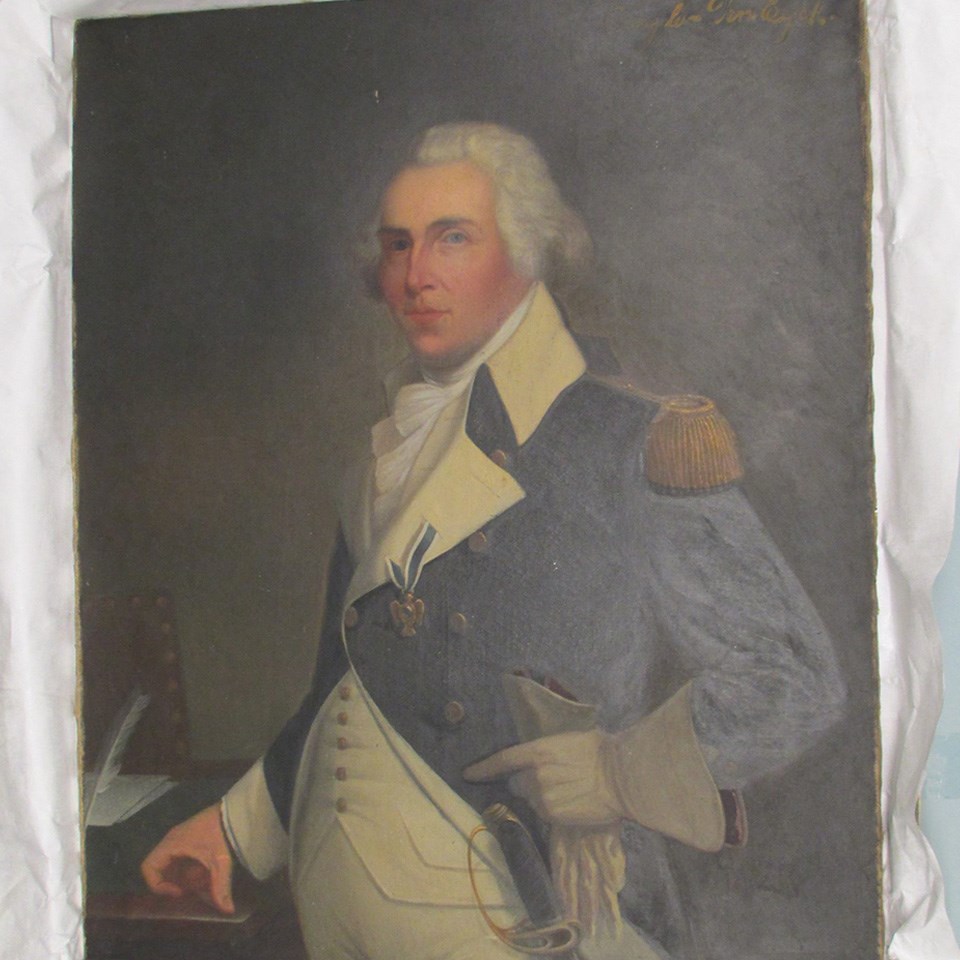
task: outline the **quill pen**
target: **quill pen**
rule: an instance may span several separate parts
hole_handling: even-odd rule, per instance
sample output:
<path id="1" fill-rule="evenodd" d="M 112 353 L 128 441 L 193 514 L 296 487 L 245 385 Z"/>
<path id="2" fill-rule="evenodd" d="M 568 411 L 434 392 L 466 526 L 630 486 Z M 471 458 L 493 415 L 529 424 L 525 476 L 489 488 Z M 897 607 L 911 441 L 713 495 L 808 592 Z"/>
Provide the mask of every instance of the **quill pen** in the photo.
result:
<path id="1" fill-rule="evenodd" d="M 115 717 L 102 742 L 94 770 L 90 778 L 92 786 L 85 793 L 85 806 L 84 827 L 88 824 L 99 794 L 104 793 L 119 773 L 123 756 L 131 736 L 139 720 L 150 701 L 150 695 L 142 692 L 139 687 L 135 687 Z"/>

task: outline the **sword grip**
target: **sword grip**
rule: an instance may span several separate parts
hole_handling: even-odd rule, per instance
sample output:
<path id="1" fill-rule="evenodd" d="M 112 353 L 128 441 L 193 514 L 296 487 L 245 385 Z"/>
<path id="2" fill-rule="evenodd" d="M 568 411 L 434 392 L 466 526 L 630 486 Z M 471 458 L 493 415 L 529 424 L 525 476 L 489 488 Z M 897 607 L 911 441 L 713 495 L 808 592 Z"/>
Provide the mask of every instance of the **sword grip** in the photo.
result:
<path id="1" fill-rule="evenodd" d="M 576 945 L 579 939 L 579 927 L 563 919 L 563 909 L 554 887 L 550 873 L 526 827 L 505 804 L 496 803 L 483 812 L 482 819 L 499 844 L 515 886 L 526 911 L 532 928 L 521 937 L 530 945 L 525 947 L 519 942 L 514 945 L 524 952 L 550 955 L 567 960 L 578 960 Z"/>

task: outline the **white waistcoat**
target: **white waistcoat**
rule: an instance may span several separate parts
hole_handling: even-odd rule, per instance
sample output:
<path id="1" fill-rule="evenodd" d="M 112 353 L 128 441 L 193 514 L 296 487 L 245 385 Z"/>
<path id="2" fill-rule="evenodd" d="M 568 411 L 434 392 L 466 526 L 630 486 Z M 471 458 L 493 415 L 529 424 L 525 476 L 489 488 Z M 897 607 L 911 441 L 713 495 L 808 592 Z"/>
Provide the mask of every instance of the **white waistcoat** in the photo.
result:
<path id="1" fill-rule="evenodd" d="M 476 906 L 467 864 L 468 837 L 481 820 L 475 811 L 437 776 L 391 728 L 351 671 L 330 695 L 315 720 L 305 746 L 293 801 L 291 820 L 291 878 L 295 889 L 309 882 L 307 875 L 314 869 L 336 876 L 337 867 L 322 856 L 331 830 L 342 830 L 376 886 L 389 899 L 412 903 Z M 487 832 L 474 838 L 474 878 L 484 904 L 492 907 L 517 906 L 516 894 L 499 849 Z M 420 786 L 424 779 L 433 780 L 429 796 Z M 433 801 L 436 796 L 446 797 L 442 809 Z"/>

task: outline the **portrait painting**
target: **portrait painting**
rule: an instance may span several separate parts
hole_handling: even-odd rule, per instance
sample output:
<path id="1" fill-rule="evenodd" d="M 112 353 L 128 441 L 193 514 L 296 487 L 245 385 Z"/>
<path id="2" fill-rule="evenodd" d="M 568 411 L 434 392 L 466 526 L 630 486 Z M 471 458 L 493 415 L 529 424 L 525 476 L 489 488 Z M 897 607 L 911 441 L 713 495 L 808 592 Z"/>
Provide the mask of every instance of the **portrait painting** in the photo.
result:
<path id="1" fill-rule="evenodd" d="M 854 960 L 882 955 L 867 143 L 862 9 L 851 0 L 337 0 L 325 3 L 83 21 L 77 26 L 73 196 L 78 584 L 83 688 L 87 956 L 407 960 L 551 956 L 614 960 Z"/>

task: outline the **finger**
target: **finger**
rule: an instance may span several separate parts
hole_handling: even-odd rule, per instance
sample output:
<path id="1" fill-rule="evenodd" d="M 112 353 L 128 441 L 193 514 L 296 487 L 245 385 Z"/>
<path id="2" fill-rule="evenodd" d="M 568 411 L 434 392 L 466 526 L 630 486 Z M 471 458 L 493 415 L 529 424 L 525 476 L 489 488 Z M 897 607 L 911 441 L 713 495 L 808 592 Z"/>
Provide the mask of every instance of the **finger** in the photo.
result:
<path id="1" fill-rule="evenodd" d="M 175 882 L 167 878 L 161 870 L 148 865 L 145 861 L 141 866 L 141 873 L 148 889 L 157 894 L 170 897 L 182 897 L 185 891 Z"/>
<path id="2" fill-rule="evenodd" d="M 485 781 L 500 778 L 533 765 L 541 758 L 542 751 L 538 748 L 535 741 L 506 748 L 485 759 L 471 765 L 464 769 L 463 778 L 469 781 Z"/>
<path id="3" fill-rule="evenodd" d="M 231 889 L 232 873 L 232 862 L 228 854 L 221 855 L 211 854 L 207 861 L 201 862 L 193 858 L 183 859 L 177 862 L 176 867 L 175 881 L 181 889 L 194 895 L 223 913 L 232 914 L 235 910 Z"/>
<path id="4" fill-rule="evenodd" d="M 532 778 L 527 775 L 528 771 L 521 771 L 510 776 L 507 782 L 508 789 L 514 794 L 528 800 L 532 798 L 537 792 L 533 789 Z"/>
<path id="5" fill-rule="evenodd" d="M 569 783 L 564 780 L 558 780 L 553 776 L 550 768 L 540 767 L 527 767 L 509 777 L 508 786 L 511 791 L 527 800 L 539 812 L 545 811 L 554 812 L 565 809 L 570 799 L 578 796 L 581 789 L 578 785 Z"/>
<path id="6" fill-rule="evenodd" d="M 209 890 L 214 906 L 225 914 L 233 914 L 236 908 L 232 895 L 232 860 L 228 854 L 224 857 L 218 857 L 215 861 L 209 875 Z"/>
<path id="7" fill-rule="evenodd" d="M 524 799 L 541 819 L 545 820 L 549 819 L 547 808 L 544 803 L 542 791 L 538 783 L 535 770 L 527 769 L 511 776 L 508 781 L 508 787 L 512 793 Z"/>
<path id="8" fill-rule="evenodd" d="M 147 881 L 148 886 L 151 891 L 162 896 L 177 898 L 184 896 L 185 891 L 173 882 L 161 879 L 154 881 Z"/>
<path id="9" fill-rule="evenodd" d="M 158 856 L 155 850 L 141 864 L 141 875 L 150 890 L 161 895 L 178 897 L 183 895 L 183 890 L 179 885 L 168 878 L 167 873 L 172 862 L 173 857 L 162 853 Z"/>

